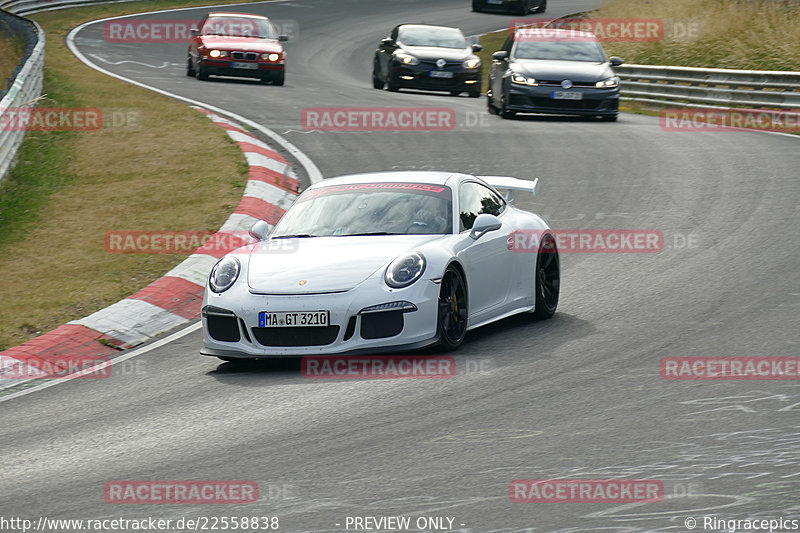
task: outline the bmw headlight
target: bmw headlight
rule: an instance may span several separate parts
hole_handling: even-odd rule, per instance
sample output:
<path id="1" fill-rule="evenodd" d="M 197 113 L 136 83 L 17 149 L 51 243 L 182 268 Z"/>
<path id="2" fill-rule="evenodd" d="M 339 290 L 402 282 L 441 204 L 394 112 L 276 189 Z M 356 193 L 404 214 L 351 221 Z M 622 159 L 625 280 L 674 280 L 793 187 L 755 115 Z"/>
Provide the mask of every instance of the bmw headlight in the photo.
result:
<path id="1" fill-rule="evenodd" d="M 481 65 L 479 64 L 481 63 L 479 58 L 473 58 L 465 61 L 463 65 L 465 69 L 474 69 Z"/>
<path id="2" fill-rule="evenodd" d="M 532 86 L 538 86 L 538 82 L 533 78 L 527 78 L 520 74 L 515 73 L 511 75 L 511 81 L 516 84 Z"/>
<path id="3" fill-rule="evenodd" d="M 419 59 L 414 56 L 408 54 L 402 53 L 395 53 L 395 57 L 402 63 L 406 65 L 415 65 L 419 64 Z"/>
<path id="4" fill-rule="evenodd" d="M 276 53 L 266 53 L 262 54 L 262 60 L 268 60 L 274 62 L 278 61 L 280 58 L 280 54 Z"/>
<path id="5" fill-rule="evenodd" d="M 426 267 L 426 259 L 420 252 L 413 252 L 398 258 L 391 263 L 387 269 L 385 275 L 385 281 L 387 285 L 393 288 L 402 288 L 411 285 L 421 277 Z"/>
<path id="6" fill-rule="evenodd" d="M 618 87 L 620 81 L 619 77 L 614 76 L 614 77 L 599 81 L 596 83 L 596 87 L 601 89 L 606 88 L 614 88 Z"/>
<path id="7" fill-rule="evenodd" d="M 222 51 L 214 49 L 209 51 L 209 56 L 215 58 L 221 57 L 225 57 L 229 54 L 228 53 L 227 51 Z"/>
<path id="8" fill-rule="evenodd" d="M 209 279 L 209 285 L 212 291 L 217 293 L 221 293 L 229 289 L 236 281 L 240 272 L 240 262 L 235 256 L 225 256 L 212 269 Z"/>

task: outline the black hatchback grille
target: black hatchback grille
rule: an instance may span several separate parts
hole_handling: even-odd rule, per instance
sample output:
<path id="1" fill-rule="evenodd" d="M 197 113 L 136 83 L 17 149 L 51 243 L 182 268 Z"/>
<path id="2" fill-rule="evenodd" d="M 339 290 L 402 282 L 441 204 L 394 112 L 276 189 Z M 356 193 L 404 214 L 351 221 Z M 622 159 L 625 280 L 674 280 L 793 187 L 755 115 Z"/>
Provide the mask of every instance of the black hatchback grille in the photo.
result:
<path id="1" fill-rule="evenodd" d="M 420 65 L 431 69 L 431 70 L 440 68 L 436 65 L 436 60 L 420 60 Z M 443 69 L 446 69 L 456 67 L 462 65 L 463 61 L 447 61 Z"/>
<path id="2" fill-rule="evenodd" d="M 232 58 L 235 60 L 240 60 L 255 61 L 258 57 L 258 53 L 248 52 L 242 52 L 232 52 Z"/>
<path id="3" fill-rule="evenodd" d="M 252 328 L 253 334 L 258 343 L 264 346 L 277 346 L 281 347 L 300 346 L 321 346 L 333 343 L 337 338 L 339 331 L 339 326 L 328 326 L 324 327 L 282 327 L 260 328 L 256 327 Z"/>

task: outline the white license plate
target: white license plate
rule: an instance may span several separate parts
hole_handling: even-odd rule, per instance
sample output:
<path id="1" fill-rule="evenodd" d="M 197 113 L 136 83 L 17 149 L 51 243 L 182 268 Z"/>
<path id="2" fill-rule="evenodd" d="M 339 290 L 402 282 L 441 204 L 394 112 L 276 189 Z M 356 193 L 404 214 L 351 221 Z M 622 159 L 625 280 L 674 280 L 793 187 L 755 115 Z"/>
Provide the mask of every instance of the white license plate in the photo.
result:
<path id="1" fill-rule="evenodd" d="M 429 73 L 430 77 L 439 78 L 453 78 L 453 72 L 445 71 L 430 71 Z"/>
<path id="2" fill-rule="evenodd" d="M 258 68 L 258 64 L 256 63 L 233 62 L 232 64 L 232 68 L 243 69 L 249 69 L 253 70 Z"/>
<path id="3" fill-rule="evenodd" d="M 553 99 L 576 100 L 582 100 L 584 94 L 580 92 L 560 91 L 555 91 L 551 94 Z"/>
<path id="4" fill-rule="evenodd" d="M 313 311 L 311 312 L 260 312 L 258 316 L 259 327 L 324 327 L 329 325 L 329 311 Z"/>

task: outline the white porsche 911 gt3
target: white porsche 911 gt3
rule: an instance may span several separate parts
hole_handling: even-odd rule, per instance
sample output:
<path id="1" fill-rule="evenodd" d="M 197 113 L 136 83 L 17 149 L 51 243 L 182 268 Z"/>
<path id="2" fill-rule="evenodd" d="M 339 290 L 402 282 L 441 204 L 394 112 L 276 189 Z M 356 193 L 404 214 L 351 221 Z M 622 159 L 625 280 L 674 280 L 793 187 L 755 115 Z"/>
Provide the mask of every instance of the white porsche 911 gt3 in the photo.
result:
<path id="1" fill-rule="evenodd" d="M 201 309 L 205 341 L 201 354 L 228 360 L 257 357 L 365 353 L 414 349 L 435 344 L 448 351 L 457 348 L 470 330 L 518 313 L 530 313 L 536 318 L 550 318 L 555 312 L 559 298 L 560 265 L 554 239 L 541 217 L 510 205 L 511 191 L 536 192 L 538 182 L 513 178 L 441 172 L 382 172 L 329 178 L 305 190 L 273 229 L 264 220 L 255 224 L 249 233 L 260 241 L 227 254 L 212 269 Z M 511 244 L 514 232 L 533 230 L 542 235 L 535 253 L 517 253 Z M 498 190 L 508 190 L 505 198 Z"/>

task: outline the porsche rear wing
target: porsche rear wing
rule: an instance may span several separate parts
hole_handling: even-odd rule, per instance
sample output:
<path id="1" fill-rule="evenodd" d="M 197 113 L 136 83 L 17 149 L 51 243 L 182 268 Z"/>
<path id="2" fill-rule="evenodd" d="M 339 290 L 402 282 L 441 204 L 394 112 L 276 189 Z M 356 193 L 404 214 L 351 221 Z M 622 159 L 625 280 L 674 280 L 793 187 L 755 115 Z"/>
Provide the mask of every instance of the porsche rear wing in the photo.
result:
<path id="1" fill-rule="evenodd" d="M 524 180 L 512 177 L 502 176 L 478 176 L 496 189 L 504 189 L 507 191 L 505 197 L 507 201 L 511 201 L 514 191 L 522 191 L 529 192 L 534 196 L 538 193 L 539 181 L 537 177 L 532 180 Z"/>

